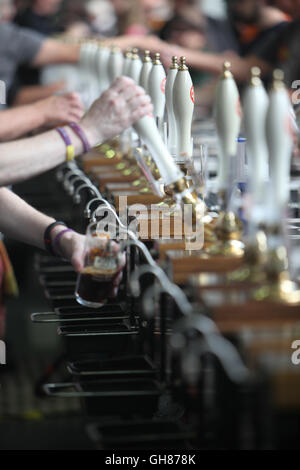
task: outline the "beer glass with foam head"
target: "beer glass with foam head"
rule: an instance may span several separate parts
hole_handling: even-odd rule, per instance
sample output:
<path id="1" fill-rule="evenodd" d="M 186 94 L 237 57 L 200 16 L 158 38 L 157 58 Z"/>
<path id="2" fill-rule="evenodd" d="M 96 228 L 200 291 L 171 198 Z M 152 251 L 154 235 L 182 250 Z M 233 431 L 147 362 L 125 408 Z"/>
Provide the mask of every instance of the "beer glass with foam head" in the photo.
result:
<path id="1" fill-rule="evenodd" d="M 78 275 L 77 280 L 75 294 L 77 302 L 87 307 L 96 308 L 100 308 L 107 302 L 108 298 L 115 296 L 117 281 L 124 264 L 123 257 L 120 247 L 113 238 L 112 234 L 103 230 L 99 223 L 93 223 L 88 226 L 86 235 L 85 254 L 84 266 L 82 270 Z"/>

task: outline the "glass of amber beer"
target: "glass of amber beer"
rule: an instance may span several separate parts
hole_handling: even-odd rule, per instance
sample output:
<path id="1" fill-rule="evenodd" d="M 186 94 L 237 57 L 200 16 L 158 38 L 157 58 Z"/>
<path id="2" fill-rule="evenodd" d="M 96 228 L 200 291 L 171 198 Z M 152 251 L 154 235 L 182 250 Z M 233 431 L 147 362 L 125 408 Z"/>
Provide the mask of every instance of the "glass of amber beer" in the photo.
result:
<path id="1" fill-rule="evenodd" d="M 83 270 L 78 274 L 75 293 L 77 302 L 87 307 L 96 308 L 102 307 L 107 301 L 109 297 L 113 296 L 116 286 L 116 281 L 123 266 L 123 257 L 119 245 L 112 239 L 111 234 L 100 229 L 97 223 L 92 223 L 87 228 L 85 252 L 85 258 Z"/>

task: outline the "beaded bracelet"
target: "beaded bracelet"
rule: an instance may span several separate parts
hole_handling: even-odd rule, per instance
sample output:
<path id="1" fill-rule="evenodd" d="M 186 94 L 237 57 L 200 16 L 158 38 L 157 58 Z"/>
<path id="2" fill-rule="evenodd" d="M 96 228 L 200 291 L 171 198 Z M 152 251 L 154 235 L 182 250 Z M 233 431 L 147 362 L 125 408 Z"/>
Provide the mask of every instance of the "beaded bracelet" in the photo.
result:
<path id="1" fill-rule="evenodd" d="M 75 157 L 75 150 L 70 138 L 68 134 L 65 129 L 61 127 L 57 127 L 56 130 L 60 135 L 64 141 L 66 145 L 67 152 L 66 157 L 66 159 L 68 162 L 73 160 Z"/>

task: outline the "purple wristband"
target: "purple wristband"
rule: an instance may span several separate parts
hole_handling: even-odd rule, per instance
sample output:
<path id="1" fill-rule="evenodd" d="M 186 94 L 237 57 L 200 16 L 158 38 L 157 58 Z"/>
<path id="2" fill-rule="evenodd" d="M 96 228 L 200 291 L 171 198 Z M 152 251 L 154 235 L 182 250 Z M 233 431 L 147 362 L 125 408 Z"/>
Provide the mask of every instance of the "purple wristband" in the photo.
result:
<path id="1" fill-rule="evenodd" d="M 58 248 L 58 244 L 60 240 L 60 239 L 65 233 L 70 232 L 74 232 L 74 230 L 67 228 L 58 233 L 55 238 L 53 242 L 53 250 L 55 254 L 58 254 L 59 252 Z"/>
<path id="2" fill-rule="evenodd" d="M 75 132 L 82 142 L 84 148 L 84 152 L 86 153 L 90 151 L 91 147 L 85 134 L 81 127 L 76 123 L 74 122 L 67 123 L 69 124 L 67 125 Z"/>
<path id="3" fill-rule="evenodd" d="M 72 142 L 68 134 L 64 128 L 62 127 L 57 127 L 56 130 L 60 134 L 66 145 L 67 146 L 71 146 L 72 144 Z"/>

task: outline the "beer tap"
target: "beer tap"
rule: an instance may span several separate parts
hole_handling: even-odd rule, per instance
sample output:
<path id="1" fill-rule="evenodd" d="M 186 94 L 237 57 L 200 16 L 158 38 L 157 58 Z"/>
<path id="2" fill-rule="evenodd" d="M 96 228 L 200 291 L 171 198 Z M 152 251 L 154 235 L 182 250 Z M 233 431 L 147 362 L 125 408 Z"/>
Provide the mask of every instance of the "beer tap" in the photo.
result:
<path id="1" fill-rule="evenodd" d="M 94 65 L 94 61 L 97 50 L 97 46 L 91 42 L 85 42 L 81 44 L 79 61 L 83 76 L 82 78 L 84 83 L 85 95 L 83 99 L 85 107 L 88 108 L 94 100 L 96 93 L 95 87 L 99 85 L 96 82 L 96 71 Z"/>
<path id="2" fill-rule="evenodd" d="M 99 87 L 100 96 L 109 86 L 108 67 L 108 61 L 110 56 L 110 52 L 109 48 L 104 46 L 100 43 L 99 45 L 96 57 L 96 65 Z"/>
<path id="3" fill-rule="evenodd" d="M 140 279 L 143 275 L 152 273 L 159 281 L 161 287 L 161 291 L 167 292 L 171 297 L 173 297 L 178 307 L 183 314 L 187 316 L 191 314 L 193 309 L 191 305 L 183 291 L 177 285 L 172 283 L 167 276 L 163 270 L 155 263 L 155 265 L 143 265 L 135 269 L 135 270 L 132 274 L 130 282 L 131 288 L 132 293 L 134 297 L 139 297 L 141 293 L 140 290 Z"/>
<path id="4" fill-rule="evenodd" d="M 266 192 L 267 208 L 265 215 L 265 220 L 260 227 L 265 231 L 267 239 L 267 259 L 265 265 L 261 269 L 265 272 L 267 285 L 255 291 L 254 297 L 259 300 L 268 300 L 292 304 L 300 304 L 300 293 L 296 284 L 291 281 L 288 269 L 288 257 L 284 239 L 281 219 L 286 208 L 289 197 L 289 182 L 293 139 L 291 127 L 291 116 L 290 111 L 291 105 L 288 93 L 283 82 L 284 76 L 282 71 L 275 70 L 273 76 L 273 85 L 269 95 L 270 101 L 267 117 L 267 140 L 268 144 L 271 186 L 271 191 Z"/>
<path id="5" fill-rule="evenodd" d="M 125 76 L 129 76 L 129 72 L 131 64 L 132 54 L 132 49 L 130 48 L 129 47 L 126 51 L 124 60 L 123 64 L 123 68 L 122 75 Z"/>
<path id="6" fill-rule="evenodd" d="M 74 194 L 75 190 L 75 185 L 79 182 L 81 181 L 83 183 L 89 183 L 90 181 L 88 177 L 84 174 L 82 175 L 78 175 L 74 177 L 73 176 L 69 178 L 67 187 L 64 188 L 67 190 L 68 194 L 72 196 Z"/>
<path id="7" fill-rule="evenodd" d="M 172 297 L 181 313 L 185 316 L 175 324 L 171 340 L 171 346 L 174 352 L 177 351 L 180 344 L 180 352 L 185 352 L 182 346 L 185 342 L 178 336 L 187 335 L 189 331 L 193 330 L 202 335 L 206 349 L 217 357 L 220 361 L 229 378 L 235 382 L 239 383 L 243 382 L 249 378 L 249 370 L 247 369 L 237 351 L 230 341 L 224 338 L 220 333 L 216 325 L 210 317 L 200 312 L 195 313 L 192 305 L 188 300 L 184 292 L 177 285 L 172 283 L 161 268 L 157 266 L 147 266 L 143 265 L 135 270 L 132 274 L 130 283 L 132 292 L 135 297 L 140 297 L 140 278 L 144 275 L 150 273 L 154 275 L 159 282 L 159 292 L 165 292 Z"/>
<path id="8" fill-rule="evenodd" d="M 80 171 L 76 163 L 77 162 L 72 161 L 71 162 L 67 162 L 64 164 L 62 164 L 56 172 L 56 177 L 57 181 L 62 182 L 66 174 L 70 172 L 69 171 L 73 170 L 74 171 Z"/>
<path id="9" fill-rule="evenodd" d="M 69 179 L 76 176 L 80 176 L 84 177 L 85 175 L 82 170 L 81 170 L 78 168 L 73 168 L 75 169 L 71 169 L 66 172 L 63 178 L 63 188 L 67 190 L 69 186 Z"/>
<path id="10" fill-rule="evenodd" d="M 237 143 L 241 122 L 241 110 L 238 89 L 230 69 L 230 62 L 224 62 L 223 72 L 218 83 L 216 92 L 215 109 L 216 124 L 219 141 L 220 155 L 218 170 L 217 189 L 221 207 L 221 211 L 215 225 L 215 231 L 218 241 L 209 250 L 209 254 L 216 255 L 242 256 L 244 251 L 244 245 L 240 240 L 242 236 L 243 227 L 241 222 L 233 212 L 228 211 L 228 201 L 230 194 L 230 175 L 231 159 L 236 155 L 237 149 Z"/>
<path id="11" fill-rule="evenodd" d="M 149 76 L 149 92 L 153 105 L 154 109 L 153 114 L 159 130 L 162 136 L 163 134 L 163 124 L 165 108 L 165 90 L 166 74 L 163 66 L 160 60 L 160 54 L 156 52 L 153 62 L 153 66 Z"/>
<path id="12" fill-rule="evenodd" d="M 193 152 L 192 145 L 191 130 L 194 107 L 194 89 L 193 85 L 186 62 L 185 57 L 181 57 L 178 72 L 175 79 L 173 90 L 173 106 L 176 125 L 177 143 L 177 159 L 182 160 L 186 156 L 191 157 Z"/>
<path id="13" fill-rule="evenodd" d="M 125 248 L 132 246 L 133 246 L 137 247 L 144 256 L 149 266 L 151 266 L 155 268 L 157 266 L 150 252 L 145 245 L 145 244 L 140 241 L 135 237 L 125 241 L 121 242 L 120 247 L 121 251 L 125 250 Z M 131 232 L 129 229 L 127 233 Z"/>
<path id="14" fill-rule="evenodd" d="M 105 208 L 105 212 L 107 212 L 114 217 L 114 218 L 118 223 L 119 226 L 124 230 L 125 230 L 129 237 L 133 240 L 137 240 L 137 236 L 136 235 L 133 231 L 128 229 L 122 222 L 115 210 L 108 201 L 101 197 L 97 197 L 98 200 L 104 202 L 102 203 L 106 206 Z M 97 212 L 98 212 L 100 207 L 99 207 L 92 213 L 91 220 L 95 222 L 98 215 Z M 103 213 L 101 213 L 102 217 Z"/>
<path id="15" fill-rule="evenodd" d="M 108 77 L 109 75 L 110 84 L 112 84 L 116 79 L 122 75 L 123 65 L 124 60 L 123 55 L 123 54 L 120 48 L 116 46 L 112 46 L 111 48 L 110 55 L 108 61 Z"/>
<path id="16" fill-rule="evenodd" d="M 273 85 L 270 94 L 270 103 L 267 118 L 267 135 L 270 159 L 270 174 L 272 190 L 272 212 L 276 220 L 280 218 L 287 205 L 289 198 L 289 189 L 290 171 L 293 142 L 293 134 L 291 116 L 291 102 L 283 81 L 284 75 L 281 70 L 275 70 L 273 77 Z"/>
<path id="17" fill-rule="evenodd" d="M 96 67 L 96 62 L 95 60 L 98 53 L 98 50 L 99 48 L 97 43 L 93 41 L 91 41 L 89 45 L 89 47 L 87 57 L 88 68 L 89 68 L 91 75 L 95 76 L 96 72 L 97 72 Z"/>
<path id="18" fill-rule="evenodd" d="M 83 42 L 82 42 L 80 46 L 79 63 L 80 66 L 83 71 L 86 72 L 88 67 L 88 55 L 89 43 L 85 41 Z"/>
<path id="19" fill-rule="evenodd" d="M 265 233 L 260 229 L 260 225 L 265 219 L 265 201 L 268 176 L 268 149 L 266 135 L 266 120 L 269 103 L 269 98 L 267 93 L 260 78 L 260 69 L 254 66 L 251 70 L 251 80 L 244 93 L 243 99 L 244 119 L 244 124 L 247 141 L 248 169 L 248 178 L 249 192 L 251 196 L 251 206 L 248 212 L 248 230 L 247 241 L 244 254 L 244 266 L 240 269 L 228 275 L 228 280 L 232 279 L 242 282 L 261 282 L 265 281 L 265 273 L 261 270 L 266 261 L 267 242 Z"/>
<path id="20" fill-rule="evenodd" d="M 84 214 L 87 219 L 90 219 L 92 215 L 91 208 L 91 206 L 97 202 L 99 206 L 100 205 L 104 204 L 110 206 L 111 206 L 105 199 L 101 197 L 101 198 L 96 197 L 88 201 L 88 202 L 84 210 Z"/>
<path id="21" fill-rule="evenodd" d="M 189 188 L 184 175 L 168 151 L 164 143 L 153 118 L 149 116 L 145 116 L 136 122 L 133 126 L 143 142 L 147 147 L 155 163 L 165 185 L 174 198 L 175 202 L 179 201 L 183 204 L 188 204 L 192 206 L 193 224 L 197 224 L 202 217 L 203 213 L 203 202 L 199 199 L 197 194 L 193 188 Z"/>
<path id="22" fill-rule="evenodd" d="M 248 166 L 248 171 L 249 191 L 252 197 L 251 223 L 253 223 L 253 217 L 256 218 L 256 210 L 261 211 L 261 207 L 264 202 L 265 188 L 268 177 L 268 149 L 266 137 L 266 120 L 269 103 L 268 95 L 260 78 L 260 69 L 254 66 L 251 71 L 251 78 L 250 83 L 245 92 L 243 97 L 244 123 L 247 140 Z M 264 216 L 260 213 L 258 216 L 261 221 Z"/>
<path id="23" fill-rule="evenodd" d="M 176 121 L 174 112 L 173 101 L 173 92 L 174 84 L 178 71 L 177 57 L 173 55 L 172 59 L 172 63 L 167 75 L 165 91 L 166 97 L 166 106 L 168 122 L 168 148 L 172 156 L 177 156 L 177 138 Z"/>
<path id="24" fill-rule="evenodd" d="M 142 62 L 138 54 L 138 49 L 134 47 L 132 51 L 131 62 L 129 67 L 129 71 L 128 75 L 138 84 L 139 84 L 140 75 L 142 67 Z"/>
<path id="25" fill-rule="evenodd" d="M 217 131 L 220 147 L 220 156 L 218 172 L 218 189 L 222 199 L 223 206 L 227 203 L 226 199 L 228 190 L 231 158 L 236 155 L 237 149 L 237 139 L 239 134 L 241 122 L 241 109 L 238 89 L 230 69 L 231 65 L 229 62 L 224 62 L 223 72 L 217 85 L 215 105 L 215 112 Z"/>
<path id="26" fill-rule="evenodd" d="M 154 161 L 165 184 L 169 185 L 177 181 L 183 177 L 183 175 L 179 168 L 169 153 L 164 143 L 153 118 L 149 116 L 145 116 L 132 125 L 141 138 L 143 142 L 147 147 Z"/>
<path id="27" fill-rule="evenodd" d="M 191 349 L 187 346 L 194 342 L 195 348 L 192 348 L 196 358 L 200 359 L 202 355 L 208 352 L 214 355 L 219 361 L 228 377 L 235 383 L 244 383 L 250 379 L 250 371 L 245 365 L 238 351 L 230 341 L 220 334 L 216 324 L 204 313 L 196 312 L 191 315 L 182 319 L 178 320 L 174 326 L 173 333 L 170 342 L 173 354 L 179 355 L 183 358 L 185 354 L 191 354 Z M 193 371 L 183 370 L 184 375 L 187 379 L 194 376 Z M 183 360 L 186 369 L 188 363 Z M 199 342 L 202 341 L 201 348 Z M 198 332 L 198 336 L 194 335 Z"/>
<path id="28" fill-rule="evenodd" d="M 91 105 L 99 96 L 99 83 L 97 73 L 97 65 L 98 45 L 95 41 L 91 41 L 89 45 L 89 47 L 87 55 L 87 60 L 88 68 L 90 75 L 90 101 L 89 105 Z"/>
<path id="29" fill-rule="evenodd" d="M 145 53 L 141 70 L 139 84 L 145 89 L 146 93 L 149 93 L 149 77 L 153 66 L 152 61 L 150 55 L 150 51 L 145 49 Z"/>
<path id="30" fill-rule="evenodd" d="M 93 192 L 95 196 L 101 198 L 101 195 L 98 189 L 91 183 L 85 183 L 81 185 L 75 191 L 73 199 L 76 204 L 79 204 L 81 199 L 80 196 L 80 192 L 84 189 L 86 188 Z"/>

